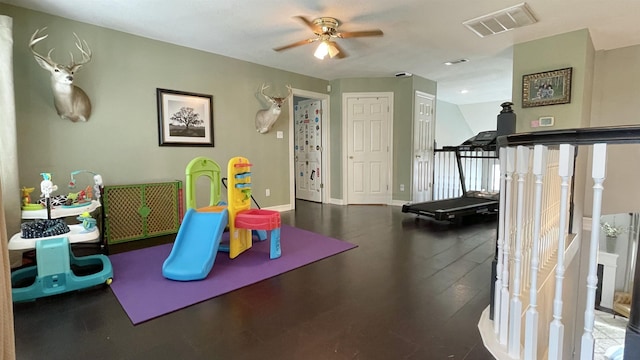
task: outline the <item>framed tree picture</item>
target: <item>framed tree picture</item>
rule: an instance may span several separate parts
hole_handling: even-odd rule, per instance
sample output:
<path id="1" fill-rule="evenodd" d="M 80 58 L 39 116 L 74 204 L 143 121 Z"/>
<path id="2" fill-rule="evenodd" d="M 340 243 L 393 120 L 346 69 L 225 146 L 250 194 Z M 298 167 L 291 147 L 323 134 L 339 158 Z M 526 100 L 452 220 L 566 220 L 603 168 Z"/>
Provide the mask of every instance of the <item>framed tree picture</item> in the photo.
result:
<path id="1" fill-rule="evenodd" d="M 213 99 L 212 95 L 201 94 L 170 90 L 157 88 L 158 125 L 159 139 L 159 146 L 201 146 L 214 147 L 213 124 Z"/>
<path id="2" fill-rule="evenodd" d="M 524 75 L 523 77 L 522 100 L 522 107 L 524 108 L 560 104 L 570 103 L 571 97 L 571 87 L 572 67 L 563 69 Z"/>

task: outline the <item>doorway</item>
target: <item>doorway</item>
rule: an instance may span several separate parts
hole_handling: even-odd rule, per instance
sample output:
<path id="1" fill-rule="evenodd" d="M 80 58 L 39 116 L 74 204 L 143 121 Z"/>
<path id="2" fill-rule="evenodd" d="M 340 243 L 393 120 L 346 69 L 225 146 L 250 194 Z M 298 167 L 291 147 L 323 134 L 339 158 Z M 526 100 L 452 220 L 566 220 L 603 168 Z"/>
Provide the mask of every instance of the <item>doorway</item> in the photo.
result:
<path id="1" fill-rule="evenodd" d="M 329 166 L 328 162 L 329 156 L 328 146 L 329 142 L 329 95 L 297 89 L 292 89 L 293 99 L 289 104 L 289 139 L 290 199 L 291 209 L 295 209 L 295 200 L 299 199 L 323 203 L 328 202 L 329 186 L 328 187 Z"/>
<path id="2" fill-rule="evenodd" d="M 421 92 L 416 91 L 414 97 L 413 147 L 412 203 L 432 201 L 433 170 L 435 125 L 434 116 L 434 102 L 435 96 Z"/>
<path id="3" fill-rule="evenodd" d="M 346 158 L 343 164 L 343 190 L 346 204 L 390 204 L 392 184 L 391 180 L 393 127 L 392 122 L 393 93 L 344 93 L 342 98 L 343 118 L 343 153 Z"/>

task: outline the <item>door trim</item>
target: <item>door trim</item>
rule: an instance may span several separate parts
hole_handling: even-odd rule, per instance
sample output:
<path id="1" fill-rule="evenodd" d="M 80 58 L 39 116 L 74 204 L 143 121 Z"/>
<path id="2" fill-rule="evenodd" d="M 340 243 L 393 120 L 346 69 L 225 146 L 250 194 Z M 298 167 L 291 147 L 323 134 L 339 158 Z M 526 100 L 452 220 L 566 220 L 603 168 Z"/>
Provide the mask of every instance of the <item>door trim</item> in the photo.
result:
<path id="1" fill-rule="evenodd" d="M 327 203 L 329 199 L 330 189 L 330 185 L 328 179 L 330 179 L 329 147 L 330 107 L 330 95 L 326 94 L 293 88 L 291 100 L 288 101 L 289 121 L 289 127 L 288 131 L 289 135 L 289 177 L 290 209 L 295 209 L 295 167 L 294 132 L 295 116 L 294 112 L 293 101 L 294 96 L 321 100 L 322 104 L 322 143 L 321 166 L 322 170 L 321 177 L 321 195 L 322 203 Z"/>
<path id="2" fill-rule="evenodd" d="M 387 139 L 389 145 L 387 178 L 388 184 L 386 204 L 392 205 L 393 187 L 393 167 L 394 169 L 393 157 L 394 141 L 393 143 L 394 94 L 393 92 L 350 92 L 342 94 L 342 181 L 342 189 L 344 206 L 349 204 L 348 193 L 348 164 L 346 152 L 348 148 L 348 127 L 347 120 L 348 116 L 347 101 L 348 98 L 366 97 L 386 97 L 389 101 L 389 117 Z"/>

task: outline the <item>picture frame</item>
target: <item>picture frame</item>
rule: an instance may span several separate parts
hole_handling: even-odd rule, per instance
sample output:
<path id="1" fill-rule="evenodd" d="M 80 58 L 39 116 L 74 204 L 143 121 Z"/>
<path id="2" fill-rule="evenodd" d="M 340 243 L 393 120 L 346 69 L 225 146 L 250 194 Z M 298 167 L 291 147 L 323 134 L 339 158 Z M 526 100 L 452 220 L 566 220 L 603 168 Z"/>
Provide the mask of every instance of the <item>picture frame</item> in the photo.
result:
<path id="1" fill-rule="evenodd" d="M 193 146 L 214 147 L 213 96 L 211 95 L 165 89 L 157 88 L 157 101 L 159 146 Z"/>
<path id="2" fill-rule="evenodd" d="M 525 108 L 570 103 L 571 97 L 571 88 L 572 68 L 565 68 L 556 70 L 544 72 L 529 74 L 523 76 L 522 91 L 522 107 Z"/>

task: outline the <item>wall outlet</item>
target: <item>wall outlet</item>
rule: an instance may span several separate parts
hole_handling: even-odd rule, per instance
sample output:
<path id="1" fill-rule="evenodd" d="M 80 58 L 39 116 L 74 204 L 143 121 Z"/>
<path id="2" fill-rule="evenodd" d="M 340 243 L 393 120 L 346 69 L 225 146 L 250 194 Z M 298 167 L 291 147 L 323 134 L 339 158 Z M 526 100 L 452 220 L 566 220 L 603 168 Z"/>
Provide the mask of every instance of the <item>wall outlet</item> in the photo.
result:
<path id="1" fill-rule="evenodd" d="M 266 189 L 265 192 L 265 196 L 268 197 L 270 196 L 270 189 Z"/>
<path id="2" fill-rule="evenodd" d="M 400 184 L 400 191 L 403 192 L 405 191 L 405 186 L 404 184 Z"/>
<path id="3" fill-rule="evenodd" d="M 276 137 L 279 139 L 283 139 L 284 135 L 283 137 L 283 131 L 277 131 L 276 133 Z"/>

